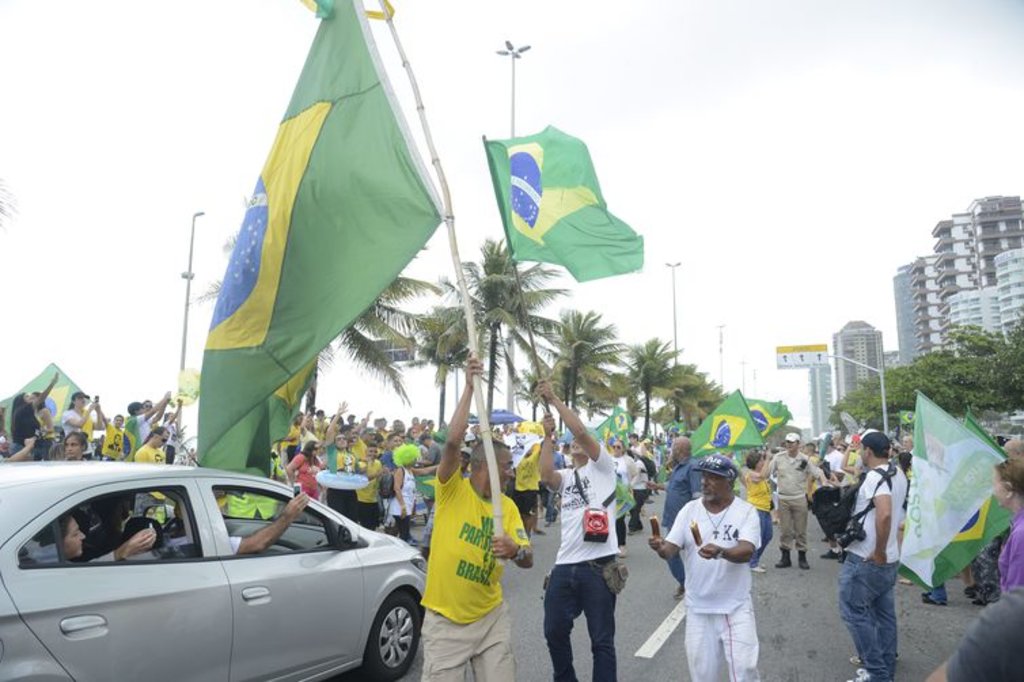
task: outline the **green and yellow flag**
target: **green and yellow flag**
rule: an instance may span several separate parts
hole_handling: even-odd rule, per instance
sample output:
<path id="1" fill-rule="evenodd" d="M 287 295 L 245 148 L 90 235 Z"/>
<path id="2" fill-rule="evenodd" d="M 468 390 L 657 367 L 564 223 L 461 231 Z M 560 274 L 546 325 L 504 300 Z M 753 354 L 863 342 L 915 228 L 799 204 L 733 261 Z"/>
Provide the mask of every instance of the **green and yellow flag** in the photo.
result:
<path id="1" fill-rule="evenodd" d="M 765 438 L 773 432 L 787 423 L 793 417 L 784 402 L 771 402 L 751 398 L 746 400 L 750 414 L 762 437 Z"/>
<path id="2" fill-rule="evenodd" d="M 633 429 L 633 418 L 625 411 L 618 407 L 614 407 L 611 415 L 597 426 L 595 430 L 599 438 L 602 442 L 606 442 L 611 437 L 626 439 Z"/>
<path id="3" fill-rule="evenodd" d="M 716 451 L 732 451 L 763 446 L 764 440 L 740 391 L 736 391 L 731 394 L 704 420 L 691 437 L 693 449 L 693 456 L 700 457 Z"/>
<path id="4" fill-rule="evenodd" d="M 354 0 L 335 0 L 329 17 L 322 19 L 297 85 L 251 199 L 215 307 L 201 371 L 199 453 L 202 466 L 268 474 L 271 443 L 287 434 L 288 422 L 314 371 L 317 354 L 377 299 L 428 240 L 440 222 L 441 208 L 426 169 L 416 152 L 378 56 L 362 5 Z"/>
<path id="5" fill-rule="evenodd" d="M 604 201 L 587 147 L 582 141 L 549 126 L 539 134 L 507 140 L 484 140 L 492 180 L 510 251 L 515 260 L 547 262 L 565 267 L 580 282 L 641 270 L 644 261 L 643 238 L 609 212 Z"/>
<path id="6" fill-rule="evenodd" d="M 0 402 L 0 407 L 6 415 L 7 423 L 4 428 L 11 428 L 13 400 L 18 394 L 41 391 L 48 386 L 55 373 L 60 374 L 57 382 L 51 390 L 46 400 L 46 404 L 53 416 L 55 425 L 59 425 L 64 410 L 68 407 L 71 395 L 81 390 L 56 364 L 50 363 L 42 372 L 16 392 Z"/>
<path id="7" fill-rule="evenodd" d="M 1005 454 L 969 414 L 963 425 L 918 392 L 915 413 L 913 460 L 900 572 L 923 587 L 932 588 L 945 582 L 957 574 L 996 536 L 1009 526 L 1011 515 L 992 498 L 992 472 L 995 465 L 1005 459 Z"/>

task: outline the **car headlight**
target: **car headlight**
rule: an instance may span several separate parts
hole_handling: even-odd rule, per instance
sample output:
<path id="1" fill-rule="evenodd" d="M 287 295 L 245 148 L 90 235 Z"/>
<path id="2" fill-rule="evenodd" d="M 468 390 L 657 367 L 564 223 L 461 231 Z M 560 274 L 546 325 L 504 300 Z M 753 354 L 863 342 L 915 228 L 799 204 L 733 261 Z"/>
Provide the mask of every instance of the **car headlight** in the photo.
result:
<path id="1" fill-rule="evenodd" d="M 427 563 L 425 559 L 421 556 L 417 556 L 410 559 L 410 562 L 420 571 L 426 575 L 427 569 Z"/>

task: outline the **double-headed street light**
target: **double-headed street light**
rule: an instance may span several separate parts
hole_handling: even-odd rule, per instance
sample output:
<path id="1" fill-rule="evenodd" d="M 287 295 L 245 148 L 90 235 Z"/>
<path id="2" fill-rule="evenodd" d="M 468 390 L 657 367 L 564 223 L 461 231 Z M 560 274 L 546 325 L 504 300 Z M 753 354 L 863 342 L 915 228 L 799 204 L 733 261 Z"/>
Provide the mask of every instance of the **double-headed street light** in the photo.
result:
<path id="1" fill-rule="evenodd" d="M 528 45 L 516 48 L 510 41 L 506 40 L 505 45 L 507 49 L 495 51 L 498 55 L 509 57 L 511 62 L 511 132 L 510 137 L 515 137 L 515 86 L 516 82 L 515 71 L 516 60 L 520 59 L 525 52 L 532 48 Z"/>

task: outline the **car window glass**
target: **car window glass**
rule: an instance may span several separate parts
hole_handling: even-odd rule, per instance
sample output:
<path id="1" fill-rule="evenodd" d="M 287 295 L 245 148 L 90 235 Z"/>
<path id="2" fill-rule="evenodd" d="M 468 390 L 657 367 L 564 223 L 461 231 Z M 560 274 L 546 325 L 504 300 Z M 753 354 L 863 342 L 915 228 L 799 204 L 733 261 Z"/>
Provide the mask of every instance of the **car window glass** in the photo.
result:
<path id="1" fill-rule="evenodd" d="M 194 519 L 186 491 L 180 488 L 166 488 L 129 490 L 94 497 L 65 510 L 55 517 L 19 550 L 19 566 L 28 567 L 64 564 L 87 566 L 114 562 L 169 561 L 198 558 L 202 555 Z"/>
<path id="2" fill-rule="evenodd" d="M 237 552 L 242 540 L 272 524 L 289 500 L 285 495 L 247 488 L 215 486 L 213 490 L 233 549 Z M 278 554 L 327 548 L 331 546 L 327 529 L 326 519 L 307 507 L 262 554 Z"/>

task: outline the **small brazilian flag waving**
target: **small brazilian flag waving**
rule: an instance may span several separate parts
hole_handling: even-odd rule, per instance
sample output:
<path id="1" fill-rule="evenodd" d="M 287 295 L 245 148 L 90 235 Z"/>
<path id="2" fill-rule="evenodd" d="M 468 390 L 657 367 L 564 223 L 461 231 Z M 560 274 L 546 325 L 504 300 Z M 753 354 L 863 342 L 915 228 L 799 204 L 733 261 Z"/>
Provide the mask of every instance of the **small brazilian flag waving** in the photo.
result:
<path id="1" fill-rule="evenodd" d="M 749 411 L 763 439 L 779 428 L 785 425 L 793 417 L 784 402 L 772 402 L 755 399 L 747 399 L 747 404 Z"/>
<path id="2" fill-rule="evenodd" d="M 631 416 L 624 410 L 616 406 L 609 417 L 596 427 L 596 431 L 600 440 L 606 442 L 611 437 L 615 437 L 625 439 L 633 429 L 633 421 Z"/>
<path id="3" fill-rule="evenodd" d="M 643 238 L 607 210 L 586 144 L 550 126 L 539 134 L 507 140 L 485 140 L 484 145 L 509 248 L 515 261 L 539 261 L 563 266 L 580 282 L 637 271 L 644 265 Z"/>
<path id="4" fill-rule="evenodd" d="M 318 353 L 369 307 L 421 249 L 440 223 L 441 208 L 424 165 L 418 157 L 380 61 L 360 1 L 334 0 L 331 16 L 322 20 L 250 202 L 216 304 L 206 346 L 201 377 L 199 448 L 201 465 L 237 471 L 269 474 L 271 443 L 287 434 L 289 419 L 312 376 Z"/>
<path id="5" fill-rule="evenodd" d="M 693 455 L 698 457 L 717 451 L 731 451 L 762 446 L 764 441 L 755 421 L 750 412 L 746 402 L 740 391 L 735 391 L 726 398 L 701 424 L 692 436 Z"/>
<path id="6" fill-rule="evenodd" d="M 915 412 L 911 411 L 900 411 L 899 415 L 900 419 L 900 424 L 904 426 L 912 426 L 914 423 Z"/>

